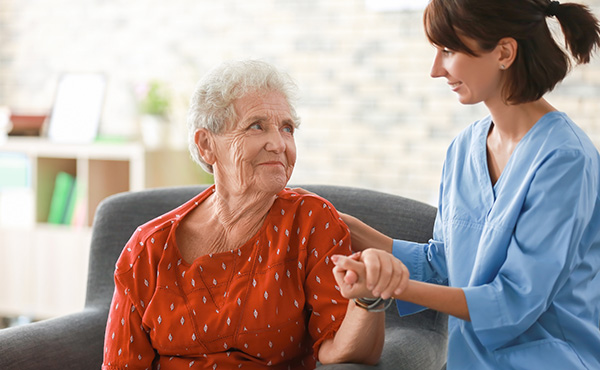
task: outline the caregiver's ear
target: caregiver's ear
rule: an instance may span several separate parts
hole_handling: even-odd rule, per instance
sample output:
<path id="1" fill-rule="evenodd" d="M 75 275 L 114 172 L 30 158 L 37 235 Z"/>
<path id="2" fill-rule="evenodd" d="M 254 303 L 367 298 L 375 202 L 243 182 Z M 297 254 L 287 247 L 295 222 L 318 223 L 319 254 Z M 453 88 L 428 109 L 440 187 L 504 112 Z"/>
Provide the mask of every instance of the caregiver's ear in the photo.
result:
<path id="1" fill-rule="evenodd" d="M 515 59 L 517 55 L 518 47 L 518 43 L 514 38 L 510 37 L 506 37 L 501 39 L 498 43 L 496 47 L 499 52 L 499 66 L 501 66 L 501 69 L 507 69 L 511 66 Z"/>

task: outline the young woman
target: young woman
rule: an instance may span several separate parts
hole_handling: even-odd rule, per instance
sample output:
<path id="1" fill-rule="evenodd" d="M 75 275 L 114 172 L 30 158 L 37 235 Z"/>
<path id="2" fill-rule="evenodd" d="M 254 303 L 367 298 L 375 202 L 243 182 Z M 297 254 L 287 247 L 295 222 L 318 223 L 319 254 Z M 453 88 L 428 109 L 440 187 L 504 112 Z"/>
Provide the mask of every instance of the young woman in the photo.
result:
<path id="1" fill-rule="evenodd" d="M 555 16 L 562 29 L 568 50 L 576 63 L 587 63 L 600 42 L 599 22 L 584 5 L 544 0 L 432 0 L 425 9 L 424 24 L 427 37 L 436 49 L 431 76 L 444 78 L 463 104 L 485 103 L 490 115 L 471 125 L 458 135 L 449 147 L 442 174 L 438 212 L 432 240 L 426 244 L 392 240 L 347 214 L 342 216 L 351 230 L 353 249 L 364 250 L 351 257 L 336 256 L 334 273 L 345 297 L 357 299 L 360 305 L 367 306 L 373 297 L 396 298 L 401 314 L 413 312 L 421 305 L 451 314 L 449 332 L 448 369 L 600 369 L 600 155 L 588 137 L 566 114 L 559 111 L 542 97 L 565 77 L 570 67 L 570 58 L 552 37 L 546 20 Z"/>

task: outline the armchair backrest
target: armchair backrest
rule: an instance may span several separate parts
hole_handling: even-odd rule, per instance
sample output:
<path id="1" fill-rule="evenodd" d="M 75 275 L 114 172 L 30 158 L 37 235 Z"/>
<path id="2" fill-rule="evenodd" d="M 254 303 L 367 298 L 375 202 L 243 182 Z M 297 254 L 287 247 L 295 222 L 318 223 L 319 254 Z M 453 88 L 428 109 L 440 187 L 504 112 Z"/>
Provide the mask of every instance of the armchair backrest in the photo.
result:
<path id="1" fill-rule="evenodd" d="M 96 307 L 103 306 L 108 310 L 114 287 L 113 277 L 114 265 L 128 239 L 138 226 L 180 205 L 207 188 L 207 185 L 151 189 L 137 192 L 121 193 L 107 198 L 99 205 L 94 219 L 86 300 L 86 307 Z M 349 187 L 325 185 L 303 185 L 302 187 L 327 199 L 341 212 L 351 214 L 384 233 L 392 237 L 421 242 L 427 241 L 431 237 L 436 208 L 429 205 L 398 196 L 371 190 Z"/>
<path id="2" fill-rule="evenodd" d="M 86 307 L 91 307 L 108 309 L 114 289 L 113 274 L 115 263 L 128 239 L 138 226 L 182 204 L 205 189 L 208 185 L 189 186 L 152 189 L 136 192 L 122 193 L 106 198 L 99 206 L 96 212 L 93 228 L 86 301 Z M 398 196 L 371 190 L 349 187 L 322 185 L 302 185 L 302 187 L 327 199 L 340 211 L 354 216 L 389 236 L 413 241 L 424 242 L 431 238 L 436 209 L 429 205 Z"/>

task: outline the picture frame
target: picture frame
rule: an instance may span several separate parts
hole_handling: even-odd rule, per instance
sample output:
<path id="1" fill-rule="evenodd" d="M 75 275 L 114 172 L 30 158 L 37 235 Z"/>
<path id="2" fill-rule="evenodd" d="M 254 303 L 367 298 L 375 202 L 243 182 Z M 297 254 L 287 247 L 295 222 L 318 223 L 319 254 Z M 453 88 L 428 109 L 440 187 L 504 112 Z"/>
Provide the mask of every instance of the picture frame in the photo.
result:
<path id="1" fill-rule="evenodd" d="M 63 73 L 59 79 L 54 103 L 48 124 L 47 133 L 48 138 L 52 141 L 64 143 L 89 143 L 94 141 L 97 135 L 104 103 L 107 80 L 105 74 L 93 72 L 82 72 L 78 73 Z"/>

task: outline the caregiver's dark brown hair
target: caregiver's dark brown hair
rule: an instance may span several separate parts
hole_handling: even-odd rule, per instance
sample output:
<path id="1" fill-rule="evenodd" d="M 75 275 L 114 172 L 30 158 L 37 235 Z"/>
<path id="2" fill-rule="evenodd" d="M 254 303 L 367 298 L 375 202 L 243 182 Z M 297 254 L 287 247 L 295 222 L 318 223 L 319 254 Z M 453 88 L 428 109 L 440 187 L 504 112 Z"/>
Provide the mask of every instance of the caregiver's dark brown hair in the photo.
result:
<path id="1" fill-rule="evenodd" d="M 513 64 L 505 70 L 504 78 L 503 97 L 508 103 L 517 104 L 538 100 L 562 81 L 570 69 L 571 63 L 570 56 L 555 40 L 546 21 L 548 17 L 556 17 L 560 25 L 565 38 L 565 45 L 577 64 L 588 63 L 593 52 L 600 44 L 600 28 L 598 20 L 585 5 L 570 3 L 561 4 L 557 1 L 539 0 L 431 0 L 425 10 L 423 18 L 426 36 L 432 44 L 476 56 L 482 52 L 491 51 L 503 37 L 514 38 L 518 44 L 517 56 Z M 480 50 L 472 50 L 464 42 L 465 38 L 475 40 Z"/>

